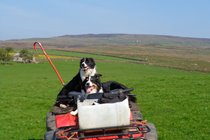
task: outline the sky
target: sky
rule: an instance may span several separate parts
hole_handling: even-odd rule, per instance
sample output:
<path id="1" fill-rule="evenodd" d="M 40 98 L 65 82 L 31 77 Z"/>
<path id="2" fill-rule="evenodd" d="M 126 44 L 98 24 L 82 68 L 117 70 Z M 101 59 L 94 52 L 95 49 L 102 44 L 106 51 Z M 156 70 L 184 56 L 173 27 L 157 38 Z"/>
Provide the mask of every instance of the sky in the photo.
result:
<path id="1" fill-rule="evenodd" d="M 95 34 L 108 33 L 142 34 L 169 35 L 187 37 L 210 38 L 210 0 L 136 0 L 0 0 L 0 40 L 33 38 L 45 38 L 64 35 Z"/>

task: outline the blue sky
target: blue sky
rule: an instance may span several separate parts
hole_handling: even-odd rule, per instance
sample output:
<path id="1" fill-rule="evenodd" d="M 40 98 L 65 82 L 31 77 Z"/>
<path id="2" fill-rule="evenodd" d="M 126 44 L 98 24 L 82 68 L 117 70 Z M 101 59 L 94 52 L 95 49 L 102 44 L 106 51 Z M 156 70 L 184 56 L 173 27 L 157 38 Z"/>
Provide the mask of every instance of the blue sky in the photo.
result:
<path id="1" fill-rule="evenodd" d="M 0 0 L 0 40 L 40 37 L 50 37 L 64 35 L 68 34 L 72 35 L 79 34 L 87 34 L 91 33 L 95 34 L 106 33 L 117 33 L 140 34 L 149 34 L 168 35 L 189 37 L 210 38 L 210 0 L 136 0 Z"/>

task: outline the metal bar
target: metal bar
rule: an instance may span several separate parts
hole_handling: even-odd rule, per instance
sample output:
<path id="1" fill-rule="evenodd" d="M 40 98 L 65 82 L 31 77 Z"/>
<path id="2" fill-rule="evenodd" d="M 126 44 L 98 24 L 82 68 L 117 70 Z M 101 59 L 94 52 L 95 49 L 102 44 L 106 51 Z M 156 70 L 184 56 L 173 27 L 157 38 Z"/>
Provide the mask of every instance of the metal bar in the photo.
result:
<path id="1" fill-rule="evenodd" d="M 53 63 L 50 58 L 49 55 L 48 55 L 40 42 L 35 42 L 33 46 L 34 46 L 34 50 L 38 50 L 36 48 L 36 44 L 38 44 L 41 49 L 46 57 L 48 61 L 53 68 L 56 73 L 56 74 L 58 77 L 62 85 L 64 86 L 65 83 L 64 82 L 61 76 Z"/>

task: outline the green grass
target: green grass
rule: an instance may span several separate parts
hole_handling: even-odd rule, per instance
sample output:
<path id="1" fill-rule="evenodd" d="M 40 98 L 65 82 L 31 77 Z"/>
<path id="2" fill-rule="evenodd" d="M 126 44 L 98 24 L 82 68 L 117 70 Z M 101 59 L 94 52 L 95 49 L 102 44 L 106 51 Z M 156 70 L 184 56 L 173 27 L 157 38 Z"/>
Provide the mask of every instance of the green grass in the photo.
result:
<path id="1" fill-rule="evenodd" d="M 209 114 L 210 106 L 209 102 L 210 100 L 210 74 L 206 73 L 192 72 L 183 71 L 172 69 L 136 64 L 131 64 L 127 62 L 118 62 L 116 61 L 106 62 L 96 59 L 97 67 L 98 72 L 102 74 L 102 81 L 115 80 L 135 89 L 133 92 L 138 96 L 138 104 L 145 119 L 155 124 L 156 128 L 157 128 L 159 140 L 173 140 L 177 139 L 190 140 L 208 140 L 210 136 L 210 112 Z M 45 132 L 45 120 L 46 114 L 52 106 L 59 91 L 62 87 L 53 70 L 47 62 L 43 62 L 38 64 L 20 64 L 0 65 L 0 86 L 1 92 L 0 113 L 0 139 L 21 139 L 42 139 Z M 54 62 L 65 82 L 68 82 L 78 71 L 79 60 L 61 60 Z"/>
<path id="2" fill-rule="evenodd" d="M 61 50 L 55 50 L 49 49 L 51 50 L 47 50 L 48 55 L 64 56 L 68 57 L 79 58 L 79 59 L 83 57 L 88 57 L 97 58 L 98 60 L 115 61 L 132 61 L 130 62 L 143 61 L 139 58 L 131 58 L 128 56 L 117 56 L 113 55 L 101 54 L 90 52 L 89 53 L 85 52 L 77 52 L 73 51 Z M 41 50 L 37 50 L 38 54 L 42 54 Z"/>

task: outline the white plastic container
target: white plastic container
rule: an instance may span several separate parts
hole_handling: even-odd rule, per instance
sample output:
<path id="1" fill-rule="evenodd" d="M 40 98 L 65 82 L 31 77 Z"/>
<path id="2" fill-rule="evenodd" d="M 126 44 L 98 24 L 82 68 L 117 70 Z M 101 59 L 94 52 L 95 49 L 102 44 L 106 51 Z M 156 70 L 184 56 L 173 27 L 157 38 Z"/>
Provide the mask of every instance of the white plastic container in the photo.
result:
<path id="1" fill-rule="evenodd" d="M 79 128 L 82 129 L 86 129 L 101 128 L 110 127 L 121 126 L 125 126 L 130 124 L 130 110 L 128 102 L 128 98 L 126 98 L 126 99 L 120 102 L 114 103 L 109 103 L 92 105 L 92 102 L 93 104 L 94 100 L 88 100 L 88 99 L 83 102 L 79 102 L 78 100 L 78 108 Z"/>

